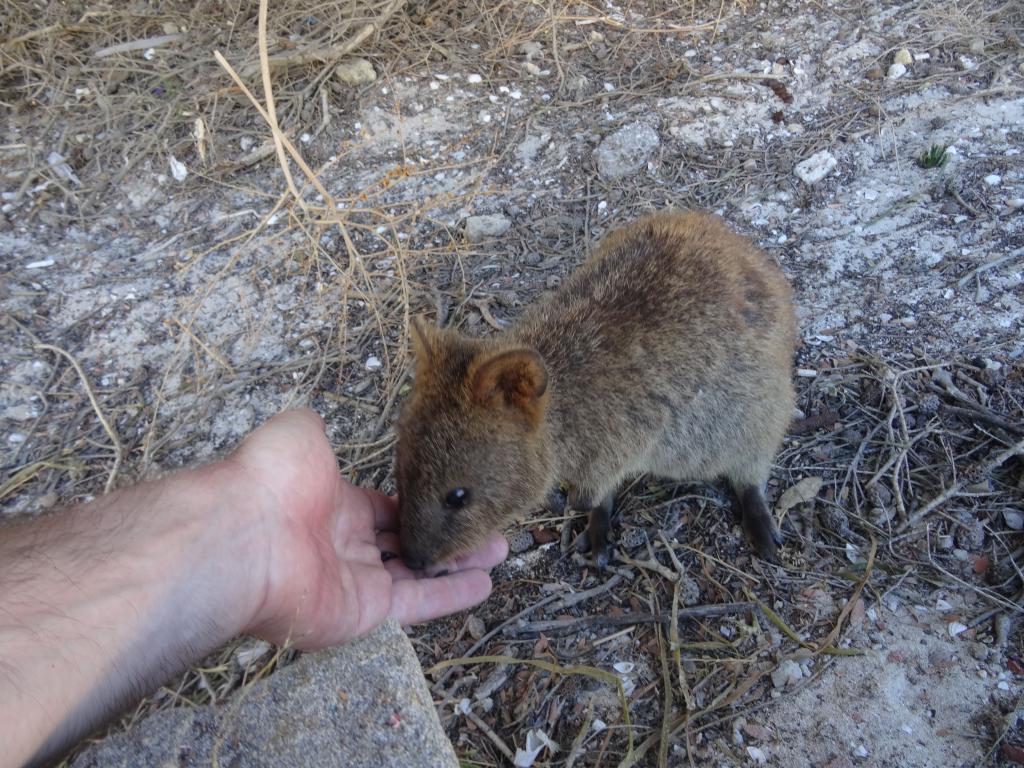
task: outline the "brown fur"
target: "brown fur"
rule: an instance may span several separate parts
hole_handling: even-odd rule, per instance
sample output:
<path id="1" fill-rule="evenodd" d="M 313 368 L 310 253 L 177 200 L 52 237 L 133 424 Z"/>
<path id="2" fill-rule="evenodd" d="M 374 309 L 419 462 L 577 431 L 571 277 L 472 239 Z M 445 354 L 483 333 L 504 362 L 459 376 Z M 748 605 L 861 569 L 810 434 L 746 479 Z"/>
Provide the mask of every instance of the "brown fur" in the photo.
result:
<path id="1" fill-rule="evenodd" d="M 613 494 L 625 479 L 644 473 L 697 482 L 726 476 L 736 492 L 747 533 L 762 556 L 774 558 L 778 537 L 761 493 L 794 407 L 791 371 L 796 329 L 789 285 L 779 269 L 748 240 L 730 231 L 719 218 L 697 213 L 664 213 L 646 217 L 608 235 L 593 255 L 554 293 L 530 308 L 514 327 L 495 339 L 479 340 L 417 324 L 414 335 L 416 382 L 400 418 L 397 461 L 403 557 L 414 567 L 438 563 L 473 546 L 515 516 L 539 508 L 556 483 L 567 483 L 574 507 L 592 509 L 591 542 L 603 550 Z M 455 487 L 468 488 L 471 498 L 463 509 L 446 509 L 443 499 Z"/>

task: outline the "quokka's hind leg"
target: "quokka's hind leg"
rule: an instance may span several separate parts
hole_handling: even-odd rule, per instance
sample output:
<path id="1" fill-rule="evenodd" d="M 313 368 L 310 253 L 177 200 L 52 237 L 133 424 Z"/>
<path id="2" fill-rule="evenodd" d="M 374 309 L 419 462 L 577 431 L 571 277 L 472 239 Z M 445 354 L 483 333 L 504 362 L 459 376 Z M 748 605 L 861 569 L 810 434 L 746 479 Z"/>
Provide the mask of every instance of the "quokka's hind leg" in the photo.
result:
<path id="1" fill-rule="evenodd" d="M 730 475 L 729 480 L 735 495 L 736 510 L 748 540 L 758 554 L 764 559 L 771 562 L 778 562 L 778 549 L 783 543 L 783 537 L 771 514 L 764 493 L 764 487 L 768 473 L 767 464 L 762 470 L 750 471 L 749 467 Z"/>

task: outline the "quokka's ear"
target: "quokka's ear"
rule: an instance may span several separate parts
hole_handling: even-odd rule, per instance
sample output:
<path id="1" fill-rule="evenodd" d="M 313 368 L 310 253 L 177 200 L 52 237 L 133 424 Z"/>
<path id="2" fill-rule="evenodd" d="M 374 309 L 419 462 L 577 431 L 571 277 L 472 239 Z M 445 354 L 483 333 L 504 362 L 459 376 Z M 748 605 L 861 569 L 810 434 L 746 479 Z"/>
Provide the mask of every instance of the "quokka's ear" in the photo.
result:
<path id="1" fill-rule="evenodd" d="M 467 374 L 473 399 L 479 404 L 491 406 L 503 403 L 519 410 L 535 424 L 539 421 L 543 414 L 546 403 L 543 398 L 547 388 L 548 376 L 544 361 L 536 351 L 528 348 L 520 348 L 490 354 L 484 353 L 471 363 Z"/>
<path id="2" fill-rule="evenodd" d="M 426 367 L 433 363 L 439 347 L 440 339 L 440 333 L 436 327 L 421 317 L 416 316 L 410 319 L 410 338 L 417 367 Z"/>

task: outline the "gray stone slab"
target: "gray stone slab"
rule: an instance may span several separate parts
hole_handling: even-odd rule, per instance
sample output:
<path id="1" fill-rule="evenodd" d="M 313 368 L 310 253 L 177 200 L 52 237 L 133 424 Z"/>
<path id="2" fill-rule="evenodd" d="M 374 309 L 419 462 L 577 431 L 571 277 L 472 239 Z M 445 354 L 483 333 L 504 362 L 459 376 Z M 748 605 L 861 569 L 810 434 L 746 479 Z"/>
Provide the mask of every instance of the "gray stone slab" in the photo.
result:
<path id="1" fill-rule="evenodd" d="M 163 710 L 77 755 L 71 768 L 109 768 L 147 766 L 158 768 L 209 768 L 245 768 L 301 766 L 399 766 L 403 768 L 458 768 L 456 755 L 441 726 L 419 664 L 408 638 L 397 624 L 389 621 L 367 636 L 339 648 L 303 656 L 297 662 L 244 689 L 222 705 Z"/>

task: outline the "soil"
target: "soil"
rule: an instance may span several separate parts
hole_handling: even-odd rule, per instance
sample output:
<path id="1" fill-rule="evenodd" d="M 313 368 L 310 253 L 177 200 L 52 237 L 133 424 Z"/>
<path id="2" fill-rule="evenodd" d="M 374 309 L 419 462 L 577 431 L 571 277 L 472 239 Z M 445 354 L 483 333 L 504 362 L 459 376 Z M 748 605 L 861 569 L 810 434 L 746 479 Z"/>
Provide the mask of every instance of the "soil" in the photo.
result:
<path id="1" fill-rule="evenodd" d="M 871 513 L 900 503 L 846 492 L 851 474 L 862 489 L 885 458 L 853 471 L 876 412 L 886 411 L 886 371 L 909 384 L 903 406 L 920 431 L 933 370 L 959 371 L 958 387 L 1005 421 L 1020 425 L 1024 305 L 1024 61 L 1020 9 L 1009 3 L 800 3 L 678 11 L 653 3 L 569 7 L 554 36 L 540 5 L 515 11 L 515 33 L 506 47 L 468 44 L 451 56 L 376 64 L 377 82 L 339 91 L 327 126 L 293 131 L 296 143 L 345 214 L 346 231 L 306 212 L 289 196 L 274 158 L 246 170 L 218 175 L 195 153 L 177 153 L 190 172 L 179 182 L 165 154 L 139 162 L 97 211 L 84 216 L 59 189 L 75 187 L 57 166 L 19 197 L 26 159 L 17 146 L 58 142 L 23 115 L 9 121 L 2 151 L 0 417 L 4 516 L 23 515 L 87 498 L 103 488 L 114 454 L 73 367 L 36 345 L 56 344 L 80 362 L 125 451 L 121 483 L 213 458 L 282 407 L 309 403 L 325 416 L 345 474 L 355 481 L 391 490 L 391 425 L 407 386 L 407 314 L 423 313 L 477 335 L 497 332 L 538 294 L 555 286 L 604 233 L 646 211 L 670 207 L 711 209 L 757 241 L 783 268 L 794 284 L 802 339 L 798 357 L 801 418 L 833 412 L 837 420 L 788 439 L 770 493 L 775 498 L 803 477 L 822 476 L 828 493 L 791 511 L 786 525 L 793 551 L 782 569 L 752 561 L 715 487 L 676 489 L 642 479 L 623 498 L 627 530 L 673 532 L 677 548 L 632 549 L 671 570 L 676 556 L 699 603 L 762 600 L 802 637 L 798 644 L 761 612 L 687 624 L 680 641 L 726 643 L 683 652 L 700 716 L 674 737 L 666 764 L 813 766 L 1008 765 L 1020 743 L 1021 641 L 1013 627 L 1002 637 L 991 620 L 961 629 L 989 609 L 1011 606 L 1021 583 L 989 578 L 1021 542 L 1004 513 L 1022 509 L 1018 460 L 997 467 L 991 507 L 973 498 L 941 509 L 907 536 Z M 626 753 L 621 707 L 613 689 L 593 680 L 520 669 L 473 706 L 514 750 L 536 728 L 561 745 L 535 764 L 562 764 L 580 734 L 576 765 L 614 764 Z M 622 633 L 593 624 L 570 638 L 500 633 L 477 650 L 610 669 L 624 665 L 637 746 L 659 733 L 664 711 L 660 650 L 668 643 L 649 626 Z M 474 614 L 489 631 L 553 590 L 594 588 L 602 580 L 549 543 L 515 556 L 495 572 L 496 594 Z M 950 481 L 950 456 L 978 461 L 1004 445 L 985 423 L 945 421 L 907 482 L 914 510 Z M 615 588 L 558 615 L 591 616 L 669 610 L 674 583 L 634 566 Z M 434 685 L 454 741 L 466 760 L 503 764 L 493 742 L 457 712 L 489 673 L 469 668 Z M 640 123 L 658 137 L 627 175 L 610 180 L 594 153 L 616 130 Z M 425 667 L 473 647 L 464 616 L 411 630 Z M 807 648 L 828 635 L 862 574 L 871 536 L 880 536 L 879 563 L 836 644 L 864 655 L 812 655 Z M 256 114 L 240 130 L 215 145 L 221 161 L 241 158 L 270 135 Z M 512 226 L 495 239 L 469 243 L 461 229 L 467 216 L 499 214 Z M 813 184 L 797 176 L 797 165 L 823 151 L 835 165 Z M 800 676 L 776 686 L 769 673 L 793 661 Z M 946 147 L 944 165 L 929 168 L 919 160 L 933 146 Z M 840 510 L 848 528 L 807 523 Z M 887 76 L 905 48 L 911 59 L 898 79 Z M 308 186 L 301 192 L 310 207 L 324 204 Z M 536 533 L 555 528 L 557 521 L 534 519 Z M 668 708 L 678 716 L 685 702 L 677 691 Z M 657 764 L 653 745 L 640 763 Z"/>

